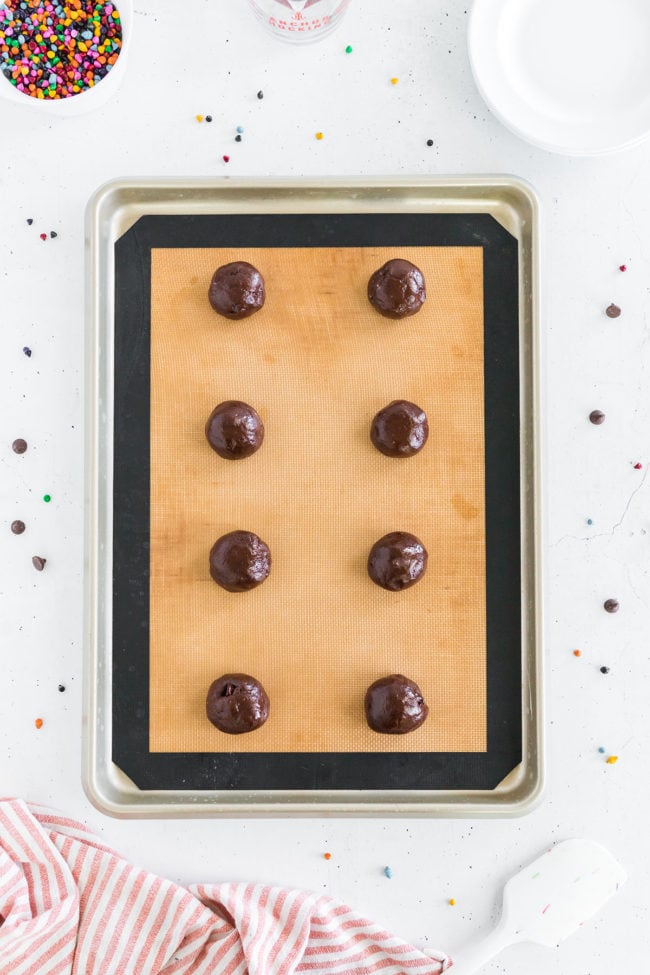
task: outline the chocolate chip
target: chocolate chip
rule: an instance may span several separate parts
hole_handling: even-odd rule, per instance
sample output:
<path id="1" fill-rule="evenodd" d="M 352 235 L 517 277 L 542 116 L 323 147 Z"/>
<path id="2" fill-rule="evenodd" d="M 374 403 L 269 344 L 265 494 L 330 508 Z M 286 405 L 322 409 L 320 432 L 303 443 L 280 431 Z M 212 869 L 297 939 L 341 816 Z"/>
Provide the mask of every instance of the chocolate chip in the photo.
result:
<path id="1" fill-rule="evenodd" d="M 40 572 L 44 569 L 47 560 L 39 556 L 32 556 L 32 563 L 35 569 Z"/>
<path id="2" fill-rule="evenodd" d="M 17 454 L 24 454 L 27 449 L 27 443 L 23 438 L 19 438 L 14 440 L 12 444 L 12 450 Z"/>
<path id="3" fill-rule="evenodd" d="M 24 532 L 26 527 L 24 522 L 20 520 L 14 520 L 11 524 L 11 530 L 15 535 L 19 535 Z"/>
<path id="4" fill-rule="evenodd" d="M 610 668 L 607 666 L 601 666 L 600 668 L 600 672 L 603 674 L 607 674 L 610 672 Z"/>
<path id="5" fill-rule="evenodd" d="M 612 302 L 605 310 L 606 316 L 612 319 L 618 318 L 621 314 L 621 308 Z"/>
<path id="6" fill-rule="evenodd" d="M 65 685 L 61 684 L 59 684 L 58 687 L 58 691 L 62 693 L 65 692 L 66 688 Z"/>
<path id="7" fill-rule="evenodd" d="M 605 419 L 605 414 L 600 410 L 597 409 L 592 411 L 589 415 L 589 419 L 592 424 L 599 425 L 603 423 Z"/>
<path id="8" fill-rule="evenodd" d="M 604 608 L 606 612 L 611 613 L 615 613 L 619 611 L 620 605 L 617 599 L 609 598 L 604 603 Z"/>
<path id="9" fill-rule="evenodd" d="M 241 134 L 237 134 L 235 137 L 235 141 L 238 142 L 242 142 L 242 136 Z"/>

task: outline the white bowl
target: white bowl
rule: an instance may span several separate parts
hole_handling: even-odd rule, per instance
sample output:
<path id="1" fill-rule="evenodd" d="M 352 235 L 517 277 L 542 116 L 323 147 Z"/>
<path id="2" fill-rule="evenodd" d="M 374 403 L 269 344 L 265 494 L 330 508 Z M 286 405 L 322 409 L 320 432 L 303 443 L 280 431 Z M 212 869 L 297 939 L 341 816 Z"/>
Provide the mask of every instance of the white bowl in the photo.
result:
<path id="1" fill-rule="evenodd" d="M 650 72 L 647 53 L 650 48 L 650 0 L 474 0 L 468 31 L 469 58 L 478 89 L 493 113 L 518 136 L 547 150 L 572 155 L 596 155 L 620 150 L 641 142 L 650 132 Z"/>
<path id="2" fill-rule="evenodd" d="M 97 85 L 78 94 L 57 100 L 39 99 L 19 91 L 0 73 L 0 97 L 10 101 L 56 117 L 70 117 L 80 115 L 103 106 L 118 89 L 125 73 L 132 32 L 133 16 L 133 0 L 115 0 L 115 6 L 119 12 L 122 26 L 122 45 L 119 57 L 111 69 Z"/>

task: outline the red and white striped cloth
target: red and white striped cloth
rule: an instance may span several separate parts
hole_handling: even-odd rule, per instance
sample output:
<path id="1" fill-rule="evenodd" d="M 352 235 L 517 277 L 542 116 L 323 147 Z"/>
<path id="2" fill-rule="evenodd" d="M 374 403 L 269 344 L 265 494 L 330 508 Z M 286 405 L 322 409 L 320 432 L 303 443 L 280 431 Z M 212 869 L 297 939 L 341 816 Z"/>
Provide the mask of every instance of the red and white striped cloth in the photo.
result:
<path id="1" fill-rule="evenodd" d="M 17 800 L 0 800 L 0 975 L 196 975 L 394 975 L 440 975 L 451 963 L 443 953 L 425 954 L 329 898 L 309 892 L 241 883 L 201 884 L 187 889 L 133 866 L 98 841 L 84 826 L 47 809 Z"/>

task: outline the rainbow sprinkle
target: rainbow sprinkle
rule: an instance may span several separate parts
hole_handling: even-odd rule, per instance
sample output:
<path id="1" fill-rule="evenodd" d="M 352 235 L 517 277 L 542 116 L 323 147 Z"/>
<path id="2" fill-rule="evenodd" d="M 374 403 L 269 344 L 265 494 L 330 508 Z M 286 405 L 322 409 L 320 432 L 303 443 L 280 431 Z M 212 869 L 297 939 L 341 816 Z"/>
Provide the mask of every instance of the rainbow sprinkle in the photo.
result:
<path id="1" fill-rule="evenodd" d="M 37 99 L 58 100 L 76 95 L 93 87 L 109 72 L 118 59 L 122 44 L 122 27 L 119 12 L 113 3 L 82 0 L 0 0 L 0 71 L 17 90 Z"/>

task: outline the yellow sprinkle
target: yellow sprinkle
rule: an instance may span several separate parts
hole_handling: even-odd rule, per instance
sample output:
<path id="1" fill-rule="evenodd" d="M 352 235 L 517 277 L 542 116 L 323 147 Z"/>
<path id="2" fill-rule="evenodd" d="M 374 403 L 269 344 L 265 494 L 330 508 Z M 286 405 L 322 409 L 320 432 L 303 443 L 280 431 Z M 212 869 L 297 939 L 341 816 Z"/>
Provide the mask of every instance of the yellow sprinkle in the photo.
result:
<path id="1" fill-rule="evenodd" d="M 202 115 L 196 115 L 196 121 L 200 123 L 204 121 L 204 116 Z"/>
<path id="2" fill-rule="evenodd" d="M 618 760 L 618 756 L 616 755 L 611 755 L 606 759 L 606 763 L 611 765 L 615 764 Z"/>
<path id="3" fill-rule="evenodd" d="M 448 904 L 451 906 L 455 906 L 456 902 L 454 898 L 450 898 L 452 899 L 449 899 Z"/>
<path id="4" fill-rule="evenodd" d="M 315 138 L 318 140 L 322 140 L 323 138 L 324 137 L 322 132 L 318 132 L 315 134 Z"/>
<path id="5" fill-rule="evenodd" d="M 396 77 L 394 77 L 390 79 L 392 85 L 394 85 L 398 84 L 399 79 Z"/>

